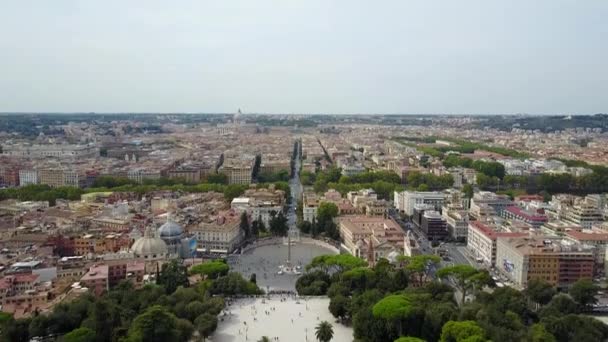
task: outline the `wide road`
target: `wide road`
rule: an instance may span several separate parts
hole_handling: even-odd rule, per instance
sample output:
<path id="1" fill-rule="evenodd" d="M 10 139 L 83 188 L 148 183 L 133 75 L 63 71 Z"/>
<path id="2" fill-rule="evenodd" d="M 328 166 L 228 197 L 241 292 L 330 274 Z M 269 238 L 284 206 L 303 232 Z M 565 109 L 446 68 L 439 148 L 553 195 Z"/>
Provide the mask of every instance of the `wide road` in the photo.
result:
<path id="1" fill-rule="evenodd" d="M 290 179 L 289 183 L 291 194 L 291 203 L 288 209 L 287 215 L 289 228 L 293 228 L 296 227 L 296 214 L 295 210 L 298 202 L 300 198 L 302 191 L 302 185 L 300 181 L 300 174 L 301 157 L 299 154 L 299 147 L 298 150 L 298 155 L 295 160 L 294 176 Z"/>

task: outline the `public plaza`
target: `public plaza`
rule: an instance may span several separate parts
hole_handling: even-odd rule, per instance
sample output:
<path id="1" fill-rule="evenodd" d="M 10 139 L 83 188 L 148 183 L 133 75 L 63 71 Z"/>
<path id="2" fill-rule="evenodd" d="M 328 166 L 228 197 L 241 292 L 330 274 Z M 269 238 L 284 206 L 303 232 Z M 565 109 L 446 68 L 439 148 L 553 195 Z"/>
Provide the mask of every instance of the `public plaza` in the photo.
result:
<path id="1" fill-rule="evenodd" d="M 229 257 L 230 268 L 248 278 L 255 272 L 258 286 L 268 293 L 276 293 L 256 298 L 246 298 L 236 299 L 229 303 L 219 318 L 218 328 L 210 340 L 217 342 L 257 341 L 263 336 L 269 337 L 271 341 L 282 341 L 297 342 L 316 341 L 314 334 L 316 326 L 322 321 L 328 321 L 333 325 L 334 333 L 333 341 L 341 342 L 352 341 L 352 329 L 335 322 L 336 320 L 328 310 L 329 301 L 328 297 L 299 297 L 295 295 L 295 284 L 297 279 L 311 260 L 318 255 L 335 254 L 335 251 L 317 244 L 300 242 L 292 244 L 290 263 L 293 267 L 293 272 L 280 272 L 286 263 L 288 256 L 288 245 L 278 242 L 274 244 L 261 246 L 246 251 L 241 255 Z"/>
<path id="2" fill-rule="evenodd" d="M 335 322 L 336 320 L 328 310 L 329 298 L 325 297 L 298 298 L 294 296 L 280 295 L 271 295 L 270 298 L 244 298 L 233 301 L 218 318 L 220 322 L 216 331 L 210 340 L 214 342 L 224 342 L 257 341 L 263 336 L 269 337 L 271 341 L 277 341 L 294 342 L 313 342 L 317 340 L 314 335 L 316 326 L 322 321 L 327 321 L 332 324 L 334 332 L 333 342 L 347 342 L 353 340 L 351 328 Z"/>
<path id="3" fill-rule="evenodd" d="M 241 273 L 247 280 L 254 272 L 256 275 L 257 283 L 260 288 L 267 292 L 272 291 L 295 291 L 295 282 L 299 276 L 296 272 L 279 274 L 280 266 L 285 264 L 288 256 L 288 248 L 286 244 L 278 243 L 272 245 L 260 246 L 248 251 L 241 255 L 229 257 L 229 262 L 231 270 Z M 298 271 L 303 273 L 306 265 L 315 257 L 319 255 L 330 254 L 334 254 L 335 252 L 327 248 L 315 244 L 307 243 L 293 243 L 291 247 L 291 263 Z"/>

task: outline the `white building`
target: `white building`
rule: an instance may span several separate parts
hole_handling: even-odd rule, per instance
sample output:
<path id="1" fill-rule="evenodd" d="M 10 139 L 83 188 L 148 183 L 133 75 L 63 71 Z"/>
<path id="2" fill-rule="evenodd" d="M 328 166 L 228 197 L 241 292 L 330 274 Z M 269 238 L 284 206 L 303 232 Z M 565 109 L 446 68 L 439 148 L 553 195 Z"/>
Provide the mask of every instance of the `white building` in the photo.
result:
<path id="1" fill-rule="evenodd" d="M 241 197 L 237 197 L 232 200 L 231 204 L 231 208 L 240 212 L 248 211 L 249 209 L 250 198 Z"/>
<path id="2" fill-rule="evenodd" d="M 397 209 L 405 214 L 410 216 L 414 214 L 414 207 L 418 204 L 430 204 L 434 206 L 436 210 L 440 210 L 445 201 L 445 194 L 442 192 L 428 192 L 406 191 L 401 192 L 394 192 L 394 204 Z"/>
<path id="3" fill-rule="evenodd" d="M 497 237 L 525 237 L 529 234 L 525 233 L 497 232 L 489 226 L 478 221 L 471 221 L 468 226 L 467 247 L 470 254 L 477 259 L 478 262 L 483 264 L 488 267 L 494 266 L 496 262 L 497 244 Z"/>
<path id="4" fill-rule="evenodd" d="M 444 206 L 442 209 L 442 218 L 446 221 L 447 227 L 450 237 L 456 240 L 464 240 L 467 238 L 468 232 L 469 219 L 467 211 L 463 210 L 450 209 L 450 208 Z"/>
<path id="5" fill-rule="evenodd" d="M 474 194 L 471 200 L 470 210 L 475 217 L 475 212 L 482 212 L 485 210 L 483 208 L 487 206 L 491 207 L 495 212 L 496 215 L 500 215 L 505 208 L 514 204 L 507 195 L 500 195 L 487 191 L 481 191 Z"/>
<path id="6" fill-rule="evenodd" d="M 252 206 L 250 207 L 251 213 L 253 220 L 261 220 L 267 228 L 268 228 L 273 215 L 278 215 L 282 210 L 282 206 L 277 205 L 273 202 L 267 201 L 263 201 L 261 202 L 257 202 Z"/>
<path id="7" fill-rule="evenodd" d="M 39 180 L 38 179 L 38 174 L 37 170 L 19 170 L 19 184 L 20 186 L 24 186 L 32 184 L 38 184 Z"/>

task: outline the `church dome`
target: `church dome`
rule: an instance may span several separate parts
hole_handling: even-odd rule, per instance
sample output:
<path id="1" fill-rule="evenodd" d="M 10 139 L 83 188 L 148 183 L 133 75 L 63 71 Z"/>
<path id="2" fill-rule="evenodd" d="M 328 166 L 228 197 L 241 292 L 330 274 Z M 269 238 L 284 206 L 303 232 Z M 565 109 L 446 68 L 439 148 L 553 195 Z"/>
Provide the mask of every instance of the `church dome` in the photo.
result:
<path id="1" fill-rule="evenodd" d="M 162 257 L 168 253 L 168 249 L 166 243 L 162 239 L 153 237 L 146 233 L 144 236 L 136 240 L 131 247 L 131 252 L 137 256 L 146 258 L 151 257 Z"/>
<path id="2" fill-rule="evenodd" d="M 158 231 L 159 237 L 163 238 L 167 238 L 180 237 L 183 233 L 183 229 L 180 225 L 173 221 L 169 220 L 161 226 Z"/>

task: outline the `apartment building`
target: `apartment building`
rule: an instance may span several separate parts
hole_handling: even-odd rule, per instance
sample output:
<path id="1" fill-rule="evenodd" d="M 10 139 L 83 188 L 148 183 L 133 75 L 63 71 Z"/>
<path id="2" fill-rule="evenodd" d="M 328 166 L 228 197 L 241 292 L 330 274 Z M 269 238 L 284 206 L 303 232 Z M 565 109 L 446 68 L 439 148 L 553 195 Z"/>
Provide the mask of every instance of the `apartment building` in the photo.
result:
<path id="1" fill-rule="evenodd" d="M 340 235 L 343 242 L 343 247 L 352 255 L 363 258 L 373 264 L 377 260 L 381 258 L 388 258 L 391 253 L 403 254 L 406 242 L 405 234 L 401 227 L 392 219 L 386 219 L 382 217 L 377 217 L 358 215 L 339 217 L 339 223 Z"/>
<path id="2" fill-rule="evenodd" d="M 592 279 L 594 272 L 594 253 L 580 245 L 569 243 L 556 239 L 549 239 L 545 237 L 499 237 L 497 244 L 496 267 L 519 287 L 525 288 L 531 279 L 541 279 L 558 288 L 567 288 L 580 279 Z"/>
<path id="3" fill-rule="evenodd" d="M 538 228 L 548 222 L 548 217 L 545 215 L 543 210 L 533 211 L 526 210 L 521 208 L 517 206 L 510 206 L 502 211 L 502 217 L 503 217 L 509 220 L 523 222 L 528 224 L 535 228 Z"/>
<path id="4" fill-rule="evenodd" d="M 482 213 L 484 210 L 480 207 L 490 207 L 494 210 L 497 215 L 500 215 L 506 208 L 514 205 L 514 204 L 507 195 L 501 195 L 486 191 L 481 191 L 474 194 L 471 202 L 470 211 L 473 213 L 477 212 Z"/>
<path id="5" fill-rule="evenodd" d="M 197 226 L 189 230 L 197 239 L 199 248 L 203 248 L 207 252 L 219 254 L 228 254 L 233 252 L 242 242 L 244 238 L 244 234 L 240 228 L 240 214 L 234 210 L 230 210 L 219 214 L 214 218 L 202 222 Z"/>
<path id="6" fill-rule="evenodd" d="M 414 215 L 414 207 L 419 204 L 431 204 L 436 210 L 440 210 L 446 199 L 446 195 L 442 192 L 438 192 L 434 191 L 430 192 L 406 191 L 394 193 L 394 205 L 399 211 L 409 216 Z"/>
<path id="7" fill-rule="evenodd" d="M 478 221 L 470 221 L 468 226 L 467 247 L 468 252 L 480 263 L 481 263 L 488 267 L 492 267 L 495 266 L 497 258 L 497 239 L 500 237 L 524 237 L 528 236 L 528 233 L 515 232 L 508 232 L 498 231 L 489 225 Z"/>
<path id="8" fill-rule="evenodd" d="M 466 241 L 468 234 L 468 230 L 469 216 L 467 211 L 463 209 L 457 209 L 444 206 L 442 209 L 442 218 L 446 221 L 447 229 L 449 237 L 455 240 L 462 241 Z"/>
<path id="9" fill-rule="evenodd" d="M 77 171 L 73 170 L 61 169 L 39 169 L 38 172 L 38 179 L 40 184 L 44 184 L 48 185 L 52 187 L 61 187 L 65 186 L 80 187 L 84 186 L 86 183 L 86 176 L 81 174 Z"/>
<path id="10" fill-rule="evenodd" d="M 38 179 L 38 171 L 36 170 L 26 169 L 23 169 L 19 170 L 19 184 L 20 186 L 24 186 L 34 184 L 38 184 L 39 180 Z"/>
<path id="11" fill-rule="evenodd" d="M 224 174 L 227 176 L 229 184 L 250 184 L 252 180 L 252 175 L 254 160 L 235 160 L 225 161 L 223 165 L 219 168 L 219 172 Z"/>

